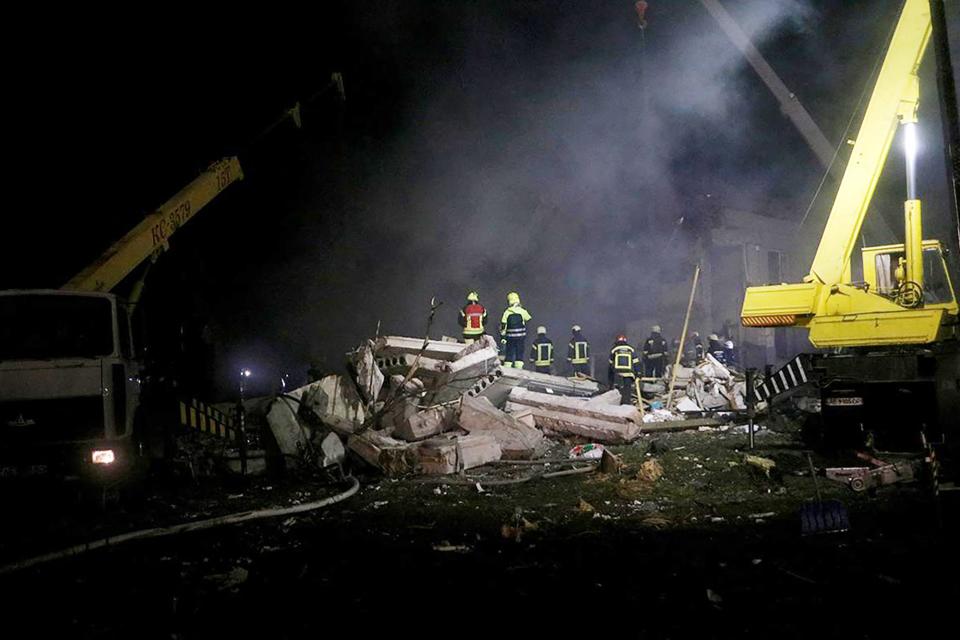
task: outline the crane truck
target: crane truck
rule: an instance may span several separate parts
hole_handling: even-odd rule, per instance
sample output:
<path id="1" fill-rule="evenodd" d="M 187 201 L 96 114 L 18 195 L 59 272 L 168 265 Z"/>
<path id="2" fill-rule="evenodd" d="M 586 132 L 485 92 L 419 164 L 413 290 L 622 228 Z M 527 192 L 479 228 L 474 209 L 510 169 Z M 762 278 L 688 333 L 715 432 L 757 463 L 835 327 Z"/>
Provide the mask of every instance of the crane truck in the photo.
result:
<path id="1" fill-rule="evenodd" d="M 930 444 L 953 446 L 960 433 L 960 327 L 958 304 L 942 241 L 922 237 L 921 201 L 916 188 L 917 125 L 920 88 L 918 69 L 933 33 L 934 37 L 948 160 L 953 158 L 951 203 L 956 213 L 957 114 L 942 0 L 905 0 L 876 81 L 808 275 L 799 283 L 747 287 L 740 319 L 744 327 L 799 327 L 808 330 L 811 344 L 822 351 L 798 356 L 756 386 L 757 400 L 769 400 L 812 382 L 819 389 L 821 434 L 838 447 L 870 445 L 889 450 L 918 450 Z M 862 281 L 853 281 L 851 257 L 886 159 L 899 130 L 906 163 L 906 196 L 904 204 L 904 240 L 900 243 L 861 248 Z"/>
<path id="2" fill-rule="evenodd" d="M 100 257 L 58 289 L 0 290 L 0 476 L 52 474 L 62 477 L 78 477 L 106 484 L 125 478 L 137 461 L 140 420 L 139 404 L 141 367 L 133 341 L 130 315 L 141 294 L 149 264 L 169 246 L 170 237 L 227 187 L 244 177 L 237 157 L 227 157 L 214 163 L 110 247 Z M 125 300 L 111 292 L 139 267 L 142 273 Z"/>

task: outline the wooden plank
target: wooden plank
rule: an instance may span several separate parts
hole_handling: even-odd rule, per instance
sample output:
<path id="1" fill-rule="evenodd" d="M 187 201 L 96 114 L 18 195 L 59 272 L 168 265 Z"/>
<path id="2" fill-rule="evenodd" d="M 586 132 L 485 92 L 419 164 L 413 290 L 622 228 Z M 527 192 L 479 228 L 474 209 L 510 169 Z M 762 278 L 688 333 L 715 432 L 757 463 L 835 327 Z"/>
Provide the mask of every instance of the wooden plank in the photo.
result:
<path id="1" fill-rule="evenodd" d="M 703 418 L 699 419 L 694 419 L 678 421 L 672 421 L 645 423 L 641 428 L 641 433 L 654 433 L 661 432 L 680 431 L 698 428 L 702 426 L 718 427 L 724 424 L 722 421 L 711 418 Z"/>

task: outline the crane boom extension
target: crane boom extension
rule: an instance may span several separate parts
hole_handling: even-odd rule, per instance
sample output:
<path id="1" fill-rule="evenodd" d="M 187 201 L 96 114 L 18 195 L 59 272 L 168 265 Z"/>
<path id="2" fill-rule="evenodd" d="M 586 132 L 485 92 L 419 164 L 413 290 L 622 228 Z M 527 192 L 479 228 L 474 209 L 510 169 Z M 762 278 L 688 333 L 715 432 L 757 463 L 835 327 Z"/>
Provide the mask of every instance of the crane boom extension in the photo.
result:
<path id="1" fill-rule="evenodd" d="M 917 71 L 931 34 L 930 10 L 927 0 L 907 0 L 875 85 L 849 160 L 807 280 L 831 285 L 844 281 L 859 233 L 898 126 L 901 121 L 915 122 L 919 96 Z"/>
<path id="2" fill-rule="evenodd" d="M 741 312 L 741 323 L 747 327 L 799 326 L 809 329 L 809 340 L 816 347 L 840 347 L 927 344 L 956 336 L 958 307 L 939 241 L 922 239 L 921 203 L 915 192 L 914 165 L 916 147 L 913 137 L 919 101 L 918 69 L 931 35 L 931 12 L 928 0 L 906 0 L 878 76 L 809 274 L 799 283 L 748 287 Z M 852 283 L 850 263 L 855 244 L 898 127 L 905 125 L 908 186 L 905 204 L 904 243 L 862 249 L 864 283 Z"/>
<path id="3" fill-rule="evenodd" d="M 82 291 L 110 291 L 115 287 L 140 264 L 167 248 L 170 237 L 222 191 L 233 183 L 244 177 L 238 158 L 231 156 L 212 163 L 206 170 L 115 243 L 99 258 L 65 284 L 63 289 Z"/>

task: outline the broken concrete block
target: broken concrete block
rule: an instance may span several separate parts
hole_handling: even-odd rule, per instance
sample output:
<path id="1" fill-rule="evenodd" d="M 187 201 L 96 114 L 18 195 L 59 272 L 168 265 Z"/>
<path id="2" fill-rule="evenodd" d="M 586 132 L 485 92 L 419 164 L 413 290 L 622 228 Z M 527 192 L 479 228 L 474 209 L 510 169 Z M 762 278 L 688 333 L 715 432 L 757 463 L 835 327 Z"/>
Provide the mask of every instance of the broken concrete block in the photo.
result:
<path id="1" fill-rule="evenodd" d="M 431 340 L 425 342 L 423 338 L 417 338 L 397 336 L 383 336 L 377 339 L 375 351 L 378 357 L 406 354 L 418 355 L 422 353 L 422 357 L 451 361 L 464 347 L 463 343 Z"/>
<path id="2" fill-rule="evenodd" d="M 390 377 L 390 393 L 388 397 L 389 405 L 385 405 L 386 409 L 382 414 L 380 422 L 381 430 L 392 434 L 395 429 L 417 414 L 419 410 L 418 404 L 422 401 L 424 390 L 423 382 L 417 378 L 413 378 L 405 383 L 403 375 L 395 375 Z M 402 391 L 400 391 L 401 384 L 405 384 Z"/>
<path id="3" fill-rule="evenodd" d="M 705 356 L 705 362 L 697 366 L 694 370 L 694 376 L 702 379 L 707 378 L 719 379 L 724 381 L 732 379 L 732 373 L 712 355 L 708 353 Z"/>
<path id="4" fill-rule="evenodd" d="M 417 448 L 420 472 L 426 475 L 446 475 L 458 473 L 458 463 L 457 446 L 453 439 L 434 439 L 422 442 Z"/>
<path id="5" fill-rule="evenodd" d="M 299 456 L 308 445 L 312 434 L 310 427 L 306 425 L 298 418 L 297 413 L 299 406 L 296 401 L 285 397 L 278 397 L 272 404 L 267 414 L 267 422 L 280 451 L 286 456 Z"/>
<path id="6" fill-rule="evenodd" d="M 501 459 L 502 451 L 494 436 L 487 434 L 470 434 L 459 436 L 455 439 L 458 446 L 459 466 L 464 470 L 475 468 Z"/>
<path id="7" fill-rule="evenodd" d="M 458 361 L 478 351 L 489 348 L 497 350 L 498 346 L 495 339 L 491 336 L 487 335 L 483 335 L 480 339 L 469 345 L 467 345 L 459 352 L 454 356 L 453 361 Z"/>
<path id="8" fill-rule="evenodd" d="M 340 438 L 336 433 L 330 432 L 322 441 L 320 446 L 321 456 L 320 462 L 322 467 L 326 467 L 341 463 L 345 459 L 346 451 Z"/>
<path id="9" fill-rule="evenodd" d="M 472 388 L 477 381 L 487 376 L 499 367 L 499 363 L 497 350 L 492 348 L 478 349 L 466 356 L 451 363 L 445 363 L 446 375 L 437 381 L 437 389 L 433 399 L 433 403 L 441 403 L 455 399 Z"/>
<path id="10" fill-rule="evenodd" d="M 604 405 L 621 406 L 622 396 L 619 390 L 614 389 L 588 399 L 587 404 L 592 406 L 599 405 Z"/>
<path id="11" fill-rule="evenodd" d="M 576 380 L 514 368 L 499 368 L 486 376 L 479 378 L 467 394 L 474 397 L 486 397 L 497 407 L 503 406 L 512 388 L 521 387 L 540 392 L 585 398 L 590 398 L 598 393 L 599 387 L 597 382 L 590 380 Z"/>
<path id="12" fill-rule="evenodd" d="M 410 472 L 415 468 L 417 456 L 416 448 L 406 443 L 381 434 L 371 429 L 358 434 L 351 435 L 347 442 L 347 448 L 356 454 L 369 464 L 379 469 L 389 476 L 395 476 Z"/>
<path id="13" fill-rule="evenodd" d="M 422 357 L 418 361 L 415 355 L 409 354 L 399 354 L 390 356 L 378 357 L 376 361 L 379 369 L 389 376 L 396 375 L 406 376 L 416 361 L 417 366 L 414 375 L 418 377 L 429 381 L 435 378 L 442 377 L 445 373 L 444 366 L 447 361 L 430 358 Z"/>
<path id="14" fill-rule="evenodd" d="M 460 412 L 457 420 L 460 427 L 469 432 L 492 435 L 501 448 L 505 459 L 530 459 L 540 454 L 546 447 L 542 433 L 538 430 L 520 422 L 515 418 L 494 407 L 486 398 L 474 398 L 465 395 L 461 401 Z"/>
<path id="15" fill-rule="evenodd" d="M 509 403 L 529 406 L 546 410 L 555 411 L 608 421 L 641 423 L 641 416 L 636 407 L 629 405 L 591 404 L 585 399 L 562 396 L 545 393 L 541 393 L 520 387 L 514 387 L 507 398 Z"/>
<path id="16" fill-rule="evenodd" d="M 633 441 L 640 435 L 641 431 L 640 425 L 632 421 L 614 421 L 559 411 L 555 411 L 537 407 L 531 407 L 535 424 L 546 432 L 551 433 L 581 436 L 590 440 L 607 444 L 625 444 Z M 511 402 L 507 405 L 509 409 L 518 406 Z"/>
<path id="17" fill-rule="evenodd" d="M 686 396 L 681 398 L 675 405 L 675 410 L 682 412 L 698 412 L 703 410 L 695 401 Z"/>
<path id="18" fill-rule="evenodd" d="M 421 440 L 438 435 L 452 427 L 455 409 L 451 407 L 434 407 L 418 411 L 414 406 L 414 413 L 400 421 L 394 422 L 393 436 L 411 442 Z"/>
<path id="19" fill-rule="evenodd" d="M 498 460 L 503 456 L 500 447 L 493 435 L 485 434 L 471 434 L 448 438 L 437 438 L 425 441 L 418 446 L 418 452 L 421 472 L 428 475 L 446 475 L 473 468 Z"/>
<path id="20" fill-rule="evenodd" d="M 351 361 L 356 373 L 356 379 L 359 390 L 364 399 L 369 403 L 375 402 L 379 396 L 382 387 L 384 383 L 384 375 L 377 365 L 373 350 L 373 342 L 368 340 L 352 354 Z"/>
<path id="21" fill-rule="evenodd" d="M 522 405 L 516 405 L 512 408 L 509 408 L 509 402 L 507 412 L 520 422 L 532 428 L 536 428 L 535 419 L 533 413 L 533 408 Z"/>
<path id="22" fill-rule="evenodd" d="M 301 412 L 305 411 L 341 435 L 348 435 L 364 422 L 367 416 L 360 396 L 351 379 L 341 375 L 329 375 L 296 391 L 301 393 Z"/>

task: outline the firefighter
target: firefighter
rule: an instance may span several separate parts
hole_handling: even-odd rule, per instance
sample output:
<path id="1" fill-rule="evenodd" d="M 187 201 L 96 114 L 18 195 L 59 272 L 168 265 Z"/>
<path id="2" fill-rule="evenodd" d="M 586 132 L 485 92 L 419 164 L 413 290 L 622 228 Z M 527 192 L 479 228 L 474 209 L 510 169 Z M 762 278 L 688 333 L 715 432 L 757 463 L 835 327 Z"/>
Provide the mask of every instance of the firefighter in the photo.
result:
<path id="1" fill-rule="evenodd" d="M 575 375 L 589 376 L 590 372 L 589 361 L 590 361 L 589 346 L 587 339 L 583 336 L 579 325 L 572 325 L 572 334 L 568 346 L 568 353 L 567 360 L 572 366 Z"/>
<path id="2" fill-rule="evenodd" d="M 704 358 L 705 354 L 705 350 L 699 333 L 695 331 L 692 333 L 691 338 L 693 344 L 695 359 L 694 364 L 701 362 Z"/>
<path id="3" fill-rule="evenodd" d="M 689 367 L 693 367 L 703 360 L 704 348 L 699 333 L 693 330 L 688 337 L 684 345 L 683 365 Z"/>
<path id="4" fill-rule="evenodd" d="M 523 361 L 526 332 L 526 323 L 531 320 L 531 315 L 521 306 L 519 294 L 515 292 L 510 292 L 507 297 L 508 306 L 502 314 L 500 326 L 501 343 L 504 354 L 504 367 L 524 368 L 524 359 Z"/>
<path id="5" fill-rule="evenodd" d="M 726 364 L 726 351 L 724 342 L 723 342 L 716 333 L 708 335 L 708 351 L 716 360 L 722 364 Z"/>
<path id="6" fill-rule="evenodd" d="M 724 343 L 724 348 L 723 353 L 724 357 L 723 364 L 736 367 L 737 361 L 734 342 L 730 339 L 727 339 Z"/>
<path id="7" fill-rule="evenodd" d="M 666 341 L 661 334 L 661 328 L 658 324 L 651 327 L 651 333 L 645 342 L 642 350 L 644 366 L 644 374 L 648 377 L 662 377 L 664 373 L 664 368 L 668 353 L 668 346 Z"/>
<path id="8" fill-rule="evenodd" d="M 621 334 L 617 338 L 615 343 L 610 351 L 609 360 L 608 381 L 611 387 L 619 389 L 621 394 L 622 404 L 631 404 L 639 362 L 634 348 L 629 344 L 625 335 Z"/>
<path id="9" fill-rule="evenodd" d="M 460 324 L 462 328 L 463 337 L 465 344 L 471 344 L 478 340 L 484 334 L 487 315 L 487 311 L 479 302 L 479 297 L 477 291 L 471 291 L 467 294 L 465 306 L 460 311 Z"/>
<path id="10" fill-rule="evenodd" d="M 536 373 L 541 373 L 550 374 L 554 358 L 554 346 L 552 342 L 546 335 L 546 327 L 540 325 L 537 329 L 537 336 L 532 344 L 530 356 L 530 361 L 534 363 Z"/>

